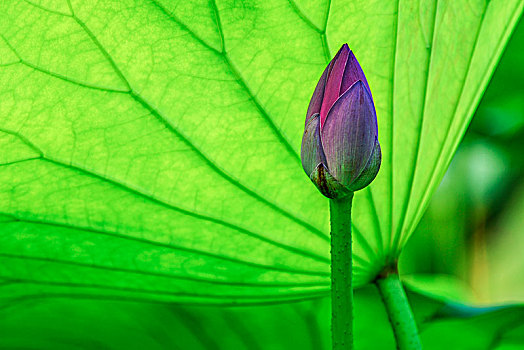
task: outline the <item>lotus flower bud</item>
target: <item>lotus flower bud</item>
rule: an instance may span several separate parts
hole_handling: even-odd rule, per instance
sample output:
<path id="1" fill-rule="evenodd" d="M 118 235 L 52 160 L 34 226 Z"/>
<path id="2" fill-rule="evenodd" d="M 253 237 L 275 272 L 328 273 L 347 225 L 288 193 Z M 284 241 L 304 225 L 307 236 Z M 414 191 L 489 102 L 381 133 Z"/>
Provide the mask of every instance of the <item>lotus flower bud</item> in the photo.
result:
<path id="1" fill-rule="evenodd" d="M 315 89 L 308 108 L 301 150 L 302 165 L 306 173 L 324 196 L 331 198 L 341 198 L 352 192 L 359 190 L 369 185 L 377 175 L 381 161 L 381 151 L 378 139 L 378 130 L 376 114 L 372 97 L 366 78 L 352 51 L 345 43 L 324 71 Z"/>

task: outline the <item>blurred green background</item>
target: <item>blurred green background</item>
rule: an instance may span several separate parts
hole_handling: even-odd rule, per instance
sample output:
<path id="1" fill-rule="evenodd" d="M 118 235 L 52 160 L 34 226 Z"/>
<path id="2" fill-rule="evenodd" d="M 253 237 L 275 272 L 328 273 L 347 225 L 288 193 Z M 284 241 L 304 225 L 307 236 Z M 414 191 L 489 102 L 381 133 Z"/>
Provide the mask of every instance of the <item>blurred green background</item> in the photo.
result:
<path id="1" fill-rule="evenodd" d="M 524 301 L 524 66 L 524 21 L 521 19 L 509 43 L 445 177 L 429 206 L 415 233 L 402 254 L 400 266 L 402 273 L 415 276 L 410 276 L 414 281 L 474 304 L 488 304 Z"/>

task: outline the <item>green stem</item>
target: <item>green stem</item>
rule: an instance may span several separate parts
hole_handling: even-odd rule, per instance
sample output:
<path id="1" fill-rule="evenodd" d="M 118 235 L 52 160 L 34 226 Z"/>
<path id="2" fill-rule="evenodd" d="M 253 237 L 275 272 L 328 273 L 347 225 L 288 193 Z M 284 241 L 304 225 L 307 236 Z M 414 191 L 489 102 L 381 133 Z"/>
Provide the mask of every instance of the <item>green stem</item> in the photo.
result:
<path id="1" fill-rule="evenodd" d="M 404 289 L 396 271 L 390 271 L 383 276 L 378 278 L 376 281 L 377 286 L 385 306 L 397 343 L 397 349 L 402 350 L 418 350 L 423 348 L 420 340 L 416 323 Z"/>
<path id="2" fill-rule="evenodd" d="M 353 298 L 352 275 L 352 249 L 351 226 L 351 211 L 353 192 L 347 196 L 339 199 L 330 199 L 330 206 L 331 230 L 331 284 L 332 322 L 332 342 L 333 350 L 348 350 L 353 349 Z"/>

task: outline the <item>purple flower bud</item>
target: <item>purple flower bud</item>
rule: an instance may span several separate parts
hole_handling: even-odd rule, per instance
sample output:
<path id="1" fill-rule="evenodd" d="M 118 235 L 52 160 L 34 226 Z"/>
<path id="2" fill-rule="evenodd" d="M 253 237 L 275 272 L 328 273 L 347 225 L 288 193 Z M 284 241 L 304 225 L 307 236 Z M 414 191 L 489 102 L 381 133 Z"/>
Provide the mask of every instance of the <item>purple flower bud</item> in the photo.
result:
<path id="1" fill-rule="evenodd" d="M 368 186 L 377 175 L 381 161 L 381 151 L 378 139 L 378 130 L 376 114 L 372 97 L 366 78 L 352 51 L 345 43 L 336 55 L 325 69 L 316 87 L 309 105 L 306 118 L 306 124 L 302 142 L 301 156 L 303 167 L 306 173 L 324 195 L 330 198 L 338 198 Z"/>

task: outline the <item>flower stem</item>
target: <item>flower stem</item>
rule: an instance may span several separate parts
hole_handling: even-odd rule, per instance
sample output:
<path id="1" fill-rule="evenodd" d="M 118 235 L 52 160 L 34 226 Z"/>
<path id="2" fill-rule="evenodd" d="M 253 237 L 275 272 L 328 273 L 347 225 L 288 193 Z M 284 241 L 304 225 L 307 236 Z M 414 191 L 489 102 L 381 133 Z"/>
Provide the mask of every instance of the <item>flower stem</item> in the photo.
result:
<path id="1" fill-rule="evenodd" d="M 383 301 L 396 339 L 397 349 L 402 350 L 418 350 L 422 349 L 417 327 L 411 308 L 408 302 L 407 297 L 395 267 L 394 271 L 389 271 L 375 281 Z"/>
<path id="2" fill-rule="evenodd" d="M 353 192 L 343 198 L 335 199 L 330 199 L 331 239 L 331 277 L 332 329 L 332 346 L 333 350 L 349 350 L 353 349 L 353 297 L 352 274 L 352 249 L 351 226 L 351 211 Z"/>

